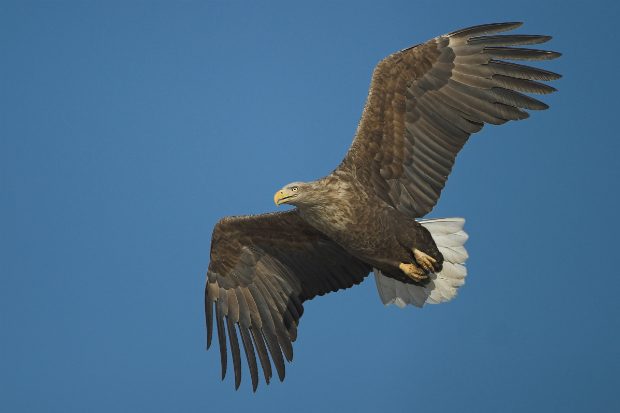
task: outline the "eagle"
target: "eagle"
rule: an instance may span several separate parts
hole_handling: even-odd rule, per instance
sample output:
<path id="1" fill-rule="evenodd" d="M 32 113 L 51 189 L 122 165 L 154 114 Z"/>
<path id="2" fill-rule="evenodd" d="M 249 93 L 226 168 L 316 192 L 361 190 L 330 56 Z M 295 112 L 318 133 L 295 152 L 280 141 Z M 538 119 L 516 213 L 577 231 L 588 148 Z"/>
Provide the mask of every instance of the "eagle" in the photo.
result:
<path id="1" fill-rule="evenodd" d="M 542 82 L 558 79 L 560 75 L 547 70 L 508 61 L 555 59 L 560 53 L 526 47 L 546 42 L 552 37 L 543 35 L 497 34 L 518 28 L 522 22 L 506 22 L 480 25 L 455 31 L 391 54 L 379 62 L 374 70 L 366 103 L 353 141 L 341 164 L 329 175 L 311 182 L 292 182 L 275 192 L 275 205 L 289 204 L 296 208 L 284 212 L 222 218 L 215 226 L 212 237 L 205 293 L 207 348 L 211 347 L 215 319 L 221 359 L 221 377 L 225 379 L 228 358 L 227 339 L 230 347 L 236 390 L 241 384 L 241 345 L 244 351 L 254 392 L 259 384 L 259 362 L 266 384 L 270 382 L 274 367 L 281 382 L 285 376 L 285 361 L 293 360 L 293 348 L 305 300 L 360 284 L 373 271 L 379 294 L 384 304 L 423 306 L 451 300 L 464 282 L 468 255 L 464 247 L 467 236 L 462 218 L 421 219 L 433 209 L 452 169 L 456 156 L 472 134 L 481 130 L 485 124 L 497 125 L 527 118 L 529 110 L 545 110 L 546 104 L 526 94 L 547 94 L 557 90 Z"/>

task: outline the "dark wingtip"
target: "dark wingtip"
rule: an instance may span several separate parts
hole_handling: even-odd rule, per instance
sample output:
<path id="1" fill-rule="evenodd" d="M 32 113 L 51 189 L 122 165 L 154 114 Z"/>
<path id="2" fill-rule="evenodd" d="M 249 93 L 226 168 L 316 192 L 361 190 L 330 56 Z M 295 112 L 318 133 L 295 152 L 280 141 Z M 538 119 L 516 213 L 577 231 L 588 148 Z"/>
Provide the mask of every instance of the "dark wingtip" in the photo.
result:
<path id="1" fill-rule="evenodd" d="M 562 56 L 562 53 L 554 51 L 544 51 L 546 52 L 545 55 L 546 60 L 550 60 L 558 58 Z"/>
<path id="2" fill-rule="evenodd" d="M 523 22 L 505 22 L 501 23 L 495 23 L 478 25 L 462 29 L 450 33 L 446 36 L 453 37 L 468 37 L 486 34 L 513 30 L 523 25 Z"/>
<path id="3" fill-rule="evenodd" d="M 504 27 L 509 27 L 511 28 L 507 30 L 510 30 L 515 29 L 520 27 L 525 23 L 521 21 L 514 21 L 512 22 L 505 22 L 497 24 L 500 25 Z"/>
<path id="4" fill-rule="evenodd" d="M 277 369 L 278 371 L 278 375 L 280 382 L 283 382 L 285 378 L 285 370 L 283 367 L 282 370 Z"/>
<path id="5" fill-rule="evenodd" d="M 218 300 L 216 306 L 216 315 L 217 327 L 219 346 L 220 347 L 221 375 L 222 380 L 224 380 L 226 374 L 227 366 L 227 349 L 225 335 L 225 328 L 223 322 L 223 312 L 221 307 L 222 300 Z"/>
<path id="6" fill-rule="evenodd" d="M 527 60 L 531 61 L 550 60 L 560 57 L 560 53 L 553 51 L 536 49 L 524 48 L 503 47 L 501 46 L 495 47 L 494 45 L 489 47 L 484 47 L 483 51 L 488 54 L 493 58 L 497 58 L 507 60 Z"/>

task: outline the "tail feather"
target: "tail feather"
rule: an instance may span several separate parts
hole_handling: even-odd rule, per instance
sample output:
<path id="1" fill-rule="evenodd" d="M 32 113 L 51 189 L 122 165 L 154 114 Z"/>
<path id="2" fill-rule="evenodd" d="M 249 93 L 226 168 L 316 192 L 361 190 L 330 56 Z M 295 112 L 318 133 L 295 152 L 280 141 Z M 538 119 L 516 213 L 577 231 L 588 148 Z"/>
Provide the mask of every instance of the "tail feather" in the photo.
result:
<path id="1" fill-rule="evenodd" d="M 439 219 L 420 220 L 419 223 L 428 229 L 444 259 L 442 271 L 430 275 L 430 282 L 425 286 L 420 286 L 403 283 L 394 279 L 384 276 L 378 269 L 374 269 L 376 283 L 381 300 L 385 305 L 394 304 L 402 308 L 409 304 L 420 307 L 427 303 L 436 304 L 451 300 L 456 296 L 458 288 L 464 284 L 467 270 L 464 264 L 469 257 L 464 245 L 469 236 L 462 230 L 465 220 L 461 218 L 444 218 Z"/>

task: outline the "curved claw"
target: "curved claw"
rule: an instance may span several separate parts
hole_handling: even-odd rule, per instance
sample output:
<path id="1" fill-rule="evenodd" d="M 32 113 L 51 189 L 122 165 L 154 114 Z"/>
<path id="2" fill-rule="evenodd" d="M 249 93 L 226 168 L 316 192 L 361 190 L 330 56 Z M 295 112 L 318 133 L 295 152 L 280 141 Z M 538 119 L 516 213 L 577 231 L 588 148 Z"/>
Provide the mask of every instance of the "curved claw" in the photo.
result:
<path id="1" fill-rule="evenodd" d="M 435 272 L 435 268 L 436 260 L 430 256 L 423 252 L 417 249 L 413 250 L 414 257 L 416 261 L 423 269 L 429 273 Z"/>
<path id="2" fill-rule="evenodd" d="M 423 269 L 412 263 L 399 263 L 399 267 L 401 271 L 414 281 L 419 282 L 426 280 L 429 277 L 425 273 Z"/>

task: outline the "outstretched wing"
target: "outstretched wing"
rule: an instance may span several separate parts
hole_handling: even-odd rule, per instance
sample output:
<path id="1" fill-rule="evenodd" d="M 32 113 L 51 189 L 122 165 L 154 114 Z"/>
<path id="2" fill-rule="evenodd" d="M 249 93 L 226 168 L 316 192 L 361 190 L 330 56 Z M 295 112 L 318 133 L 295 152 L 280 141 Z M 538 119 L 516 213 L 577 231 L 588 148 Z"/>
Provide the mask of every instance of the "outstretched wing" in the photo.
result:
<path id="1" fill-rule="evenodd" d="M 472 133 L 479 131 L 485 123 L 498 124 L 529 117 L 525 110 L 546 110 L 547 105 L 519 92 L 546 94 L 556 90 L 540 81 L 556 80 L 560 75 L 541 69 L 507 62 L 501 60 L 544 60 L 559 57 L 560 53 L 511 46 L 536 44 L 548 41 L 551 37 L 536 35 L 487 35 L 517 28 L 522 23 L 499 23 L 472 27 L 435 38 L 423 44 L 392 54 L 379 63 L 374 71 L 366 105 L 352 146 L 338 169 L 353 173 L 361 183 L 370 188 L 384 201 L 401 211 L 416 217 L 423 216 L 432 210 L 440 195 L 458 153 Z"/>
<path id="2" fill-rule="evenodd" d="M 303 302 L 316 296 L 352 286 L 361 282 L 370 270 L 369 266 L 348 254 L 344 249 L 303 221 L 295 210 L 286 212 L 253 216 L 223 218 L 215 227 L 212 238 L 210 261 L 205 292 L 205 306 L 207 330 L 207 348 L 211 345 L 213 328 L 213 311 L 214 307 L 220 349 L 223 380 L 227 369 L 226 329 L 228 333 L 235 375 L 235 387 L 239 388 L 241 377 L 241 367 L 239 335 L 245 352 L 254 390 L 258 384 L 258 370 L 256 354 L 264 372 L 265 381 L 269 383 L 272 374 L 270 357 L 281 381 L 285 375 L 284 357 L 290 362 L 293 356 L 292 343 L 296 339 L 299 320 L 303 312 Z"/>

